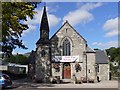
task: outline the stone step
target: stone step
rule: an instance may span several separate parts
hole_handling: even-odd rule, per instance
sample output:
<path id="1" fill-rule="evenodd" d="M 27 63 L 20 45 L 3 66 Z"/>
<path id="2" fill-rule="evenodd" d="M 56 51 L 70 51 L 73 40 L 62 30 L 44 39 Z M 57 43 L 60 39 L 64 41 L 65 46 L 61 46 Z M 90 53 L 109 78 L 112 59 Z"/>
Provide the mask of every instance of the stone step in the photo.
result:
<path id="1" fill-rule="evenodd" d="M 73 80 L 69 79 L 62 79 L 62 82 L 67 82 L 65 83 L 70 82 Z"/>

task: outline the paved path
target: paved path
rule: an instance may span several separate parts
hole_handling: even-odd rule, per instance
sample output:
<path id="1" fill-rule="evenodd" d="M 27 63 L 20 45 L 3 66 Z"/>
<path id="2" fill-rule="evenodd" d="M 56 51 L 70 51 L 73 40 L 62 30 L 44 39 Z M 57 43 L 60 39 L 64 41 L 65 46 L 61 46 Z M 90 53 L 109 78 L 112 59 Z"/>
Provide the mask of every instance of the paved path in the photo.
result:
<path id="1" fill-rule="evenodd" d="M 76 84 L 71 84 L 73 83 L 67 84 L 56 84 L 52 87 L 48 87 L 42 86 L 44 87 L 39 86 L 36 88 L 118 88 L 118 81 L 102 81 L 104 82 L 96 83 L 90 83 Z"/>
<path id="2" fill-rule="evenodd" d="M 18 87 L 20 89 L 21 87 L 21 89 L 23 88 L 26 89 L 24 88 L 29 89 L 33 89 L 48 88 L 118 88 L 118 81 L 102 81 L 98 83 L 89 83 L 75 84 L 71 83 L 65 84 L 44 84 L 36 83 L 26 82 L 23 80 L 19 81 L 14 81 L 14 85 L 17 87 L 16 89 L 13 90 L 19 90 L 17 89 Z"/>

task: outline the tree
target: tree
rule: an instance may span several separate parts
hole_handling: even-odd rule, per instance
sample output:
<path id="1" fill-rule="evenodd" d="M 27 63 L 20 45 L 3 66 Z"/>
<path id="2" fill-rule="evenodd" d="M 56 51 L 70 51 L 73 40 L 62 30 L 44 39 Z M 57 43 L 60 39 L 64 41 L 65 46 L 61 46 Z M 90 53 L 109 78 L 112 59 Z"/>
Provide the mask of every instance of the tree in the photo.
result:
<path id="1" fill-rule="evenodd" d="M 7 62 L 13 63 L 25 65 L 27 65 L 29 62 L 27 57 L 21 54 L 16 54 L 18 55 L 12 55 L 9 57 L 5 59 L 5 62 L 9 63 Z"/>
<path id="2" fill-rule="evenodd" d="M 28 64 L 28 61 L 27 57 L 21 54 L 19 54 L 15 56 L 16 58 L 16 63 L 20 64 L 24 64 L 22 65 L 27 64 Z"/>
<path id="3" fill-rule="evenodd" d="M 114 66 L 112 62 L 116 61 L 118 64 L 119 65 L 120 65 L 120 48 L 110 47 L 112 48 L 107 49 L 106 52 L 107 50 L 107 55 L 109 55 L 111 60 L 110 64 L 110 68 L 112 76 L 118 76 L 118 75 L 119 71 L 118 73 L 119 66 L 115 66 Z"/>
<path id="4" fill-rule="evenodd" d="M 101 50 L 99 48 L 95 48 L 94 50 Z"/>
<path id="5" fill-rule="evenodd" d="M 33 10 L 37 7 L 37 4 L 39 3 L 35 2 L 2 2 L 2 8 L 3 6 L 2 11 L 2 44 L 1 42 L 0 46 L 2 46 L 3 57 L 4 56 L 6 55 L 7 57 L 11 55 L 14 48 L 15 49 L 17 47 L 24 49 L 27 49 L 20 38 L 22 35 L 23 31 L 28 29 L 29 28 L 27 24 L 22 23 L 23 21 L 27 21 L 27 17 L 31 17 L 29 18 L 33 19 L 34 14 L 38 13 Z"/>
<path id="6" fill-rule="evenodd" d="M 112 47 L 106 50 L 108 55 L 112 56 L 111 57 L 111 61 L 114 61 L 115 59 L 119 54 L 119 48 Z"/>
<path id="7" fill-rule="evenodd" d="M 119 56 L 115 57 L 115 61 L 119 63 L 120 65 L 120 53 Z"/>
<path id="8" fill-rule="evenodd" d="M 5 59 L 4 61 L 8 63 L 8 62 L 12 63 L 16 63 L 16 59 L 14 55 L 9 56 L 11 57 Z"/>

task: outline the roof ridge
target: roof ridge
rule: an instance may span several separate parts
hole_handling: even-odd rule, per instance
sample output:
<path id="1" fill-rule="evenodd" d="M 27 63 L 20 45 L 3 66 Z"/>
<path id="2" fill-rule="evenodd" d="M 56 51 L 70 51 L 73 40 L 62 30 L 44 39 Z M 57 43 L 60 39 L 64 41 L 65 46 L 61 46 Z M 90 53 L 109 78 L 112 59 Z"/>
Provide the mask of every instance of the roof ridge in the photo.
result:
<path id="1" fill-rule="evenodd" d="M 86 42 L 88 42 L 79 34 L 81 33 L 78 33 L 76 29 L 74 29 L 72 25 L 68 22 L 68 21 L 67 19 L 64 23 L 58 30 L 50 39 L 51 40 L 57 33 L 58 32 L 60 31 L 63 26 L 67 23 L 79 36 Z"/>

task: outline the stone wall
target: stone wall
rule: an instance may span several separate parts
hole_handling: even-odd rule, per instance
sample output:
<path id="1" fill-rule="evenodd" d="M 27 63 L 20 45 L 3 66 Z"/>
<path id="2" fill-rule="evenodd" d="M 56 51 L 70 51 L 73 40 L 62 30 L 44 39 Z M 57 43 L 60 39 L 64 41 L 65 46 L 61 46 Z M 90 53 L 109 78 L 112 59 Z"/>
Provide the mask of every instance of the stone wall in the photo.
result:
<path id="1" fill-rule="evenodd" d="M 73 75 L 74 73 L 76 77 L 79 78 L 83 77 L 83 72 L 84 74 L 83 69 L 83 63 L 79 63 L 79 64 L 81 68 L 82 69 L 77 72 L 75 68 L 76 63 L 70 63 L 72 64 L 72 66 L 71 64 L 72 68 L 71 72 L 72 70 L 72 75 L 71 75 L 73 79 Z"/>
<path id="2" fill-rule="evenodd" d="M 97 76 L 98 75 L 100 80 L 102 81 L 103 80 L 109 80 L 109 64 L 99 64 L 99 72 L 97 72 Z"/>
<path id="3" fill-rule="evenodd" d="M 71 78 L 74 78 L 72 77 L 74 73 L 77 77 L 82 77 L 84 74 L 84 69 L 83 65 L 84 61 L 82 60 L 85 60 L 83 53 L 84 52 L 86 51 L 86 42 L 83 37 L 78 34 L 68 23 L 65 23 L 60 29 L 51 39 L 51 52 L 52 58 L 55 56 L 62 56 L 62 43 L 66 37 L 70 42 L 71 46 L 71 56 L 73 56 L 78 55 L 79 57 L 79 62 L 81 66 L 82 70 L 78 72 L 75 71 L 75 63 L 71 63 Z M 62 70 L 63 68 L 61 63 L 60 72 L 54 72 L 54 69 L 52 69 L 52 74 L 53 76 L 57 75 L 61 75 L 60 78 L 62 78 L 61 76 Z"/>
<path id="4" fill-rule="evenodd" d="M 71 67 L 71 78 L 72 80 L 74 75 L 79 78 L 83 77 L 83 67 L 82 64 L 84 63 L 79 63 L 81 68 L 82 69 L 77 72 L 75 68 L 76 63 L 70 63 Z M 58 72 L 57 73 L 53 67 L 52 66 L 52 77 L 59 76 L 61 80 L 63 79 L 62 75 L 63 77 L 62 73 L 63 75 L 63 63 L 60 63 L 60 71 Z M 52 65 L 53 66 L 53 62 Z"/>
<path id="5" fill-rule="evenodd" d="M 81 67 L 81 70 L 77 72 L 75 68 L 76 62 L 73 63 L 73 62 L 70 63 L 71 69 L 71 78 L 72 80 L 74 75 L 79 78 L 80 77 L 86 77 L 86 62 L 87 64 L 87 77 L 90 79 L 96 79 L 95 66 L 95 53 L 91 52 L 93 53 L 89 52 L 85 53 L 86 51 L 86 45 L 87 43 L 83 37 L 75 30 L 73 28 L 67 21 L 53 36 L 50 40 L 50 47 L 48 46 L 38 46 L 37 52 L 36 55 L 36 57 L 37 55 L 35 64 L 36 66 L 35 71 L 37 79 L 38 78 L 44 78 L 46 72 L 48 73 L 47 69 L 52 70 L 51 74 L 52 74 L 53 77 L 58 76 L 61 78 L 59 79 L 63 79 L 62 75 L 63 73 L 63 62 L 59 63 L 60 65 L 60 71 L 58 72 L 56 72 L 52 65 L 55 62 L 51 62 L 51 67 L 49 66 L 50 62 L 50 60 L 56 56 L 62 56 L 63 54 L 62 49 L 62 45 L 65 38 L 67 38 L 69 41 L 71 45 L 71 56 L 79 56 L 79 63 Z M 108 80 L 109 78 L 109 68 L 108 64 L 99 64 L 100 71 L 98 73 L 99 78 L 100 76 L 100 80 Z M 47 53 L 45 57 L 41 57 L 41 54 L 42 50 L 45 50 L 46 54 Z M 49 50 L 50 48 L 50 52 Z"/>
<path id="6" fill-rule="evenodd" d="M 53 63 L 51 64 L 52 66 L 52 77 L 59 76 L 61 80 L 62 78 L 62 71 L 63 65 L 64 64 L 60 63 L 60 71 L 58 72 L 57 73 L 54 67 L 53 69 Z"/>
<path id="7" fill-rule="evenodd" d="M 88 78 L 96 80 L 94 79 L 96 79 L 95 74 L 95 66 L 94 68 L 95 62 L 95 53 L 87 53 L 87 74 Z"/>
<path id="8" fill-rule="evenodd" d="M 83 52 L 85 52 L 86 46 L 86 42 L 73 28 L 67 23 L 66 22 L 64 26 L 63 24 L 63 26 L 51 39 L 51 49 L 52 57 L 62 55 L 62 43 L 66 37 L 70 42 L 71 44 L 71 56 L 74 55 L 79 55 L 80 59 L 80 62 L 83 62 Z M 66 30 L 67 28 L 67 32 Z"/>
<path id="9" fill-rule="evenodd" d="M 50 76 L 50 67 L 51 69 L 50 64 L 50 56 L 49 49 L 49 45 L 43 45 L 45 46 L 42 45 L 38 47 L 36 55 L 35 68 L 35 72 L 36 80 L 40 82 L 49 82 L 47 81 Z M 42 55 L 43 49 L 45 53 L 44 52 L 44 56 L 42 56 Z"/>

